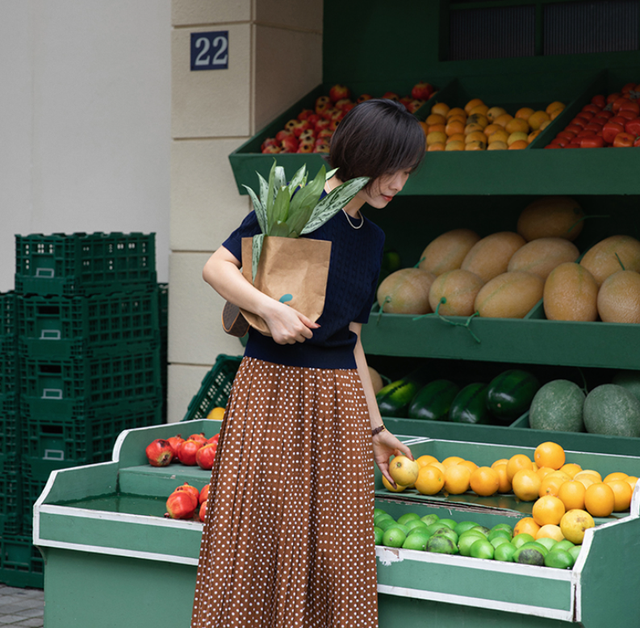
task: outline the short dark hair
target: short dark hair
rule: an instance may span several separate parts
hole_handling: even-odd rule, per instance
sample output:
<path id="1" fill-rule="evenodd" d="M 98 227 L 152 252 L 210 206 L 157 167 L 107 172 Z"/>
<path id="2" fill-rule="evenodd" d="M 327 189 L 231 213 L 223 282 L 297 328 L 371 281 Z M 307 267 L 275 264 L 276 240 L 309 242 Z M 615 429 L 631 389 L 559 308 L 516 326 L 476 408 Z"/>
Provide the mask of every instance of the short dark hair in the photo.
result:
<path id="1" fill-rule="evenodd" d="M 400 103 L 386 99 L 370 99 L 359 104 L 350 111 L 339 124 L 333 135 L 330 146 L 329 161 L 332 168 L 339 168 L 337 176 L 343 182 L 356 177 L 367 176 L 371 178 L 370 186 L 377 177 L 404 169 L 409 169 L 413 172 L 420 165 L 425 153 L 425 135 L 417 119 Z"/>

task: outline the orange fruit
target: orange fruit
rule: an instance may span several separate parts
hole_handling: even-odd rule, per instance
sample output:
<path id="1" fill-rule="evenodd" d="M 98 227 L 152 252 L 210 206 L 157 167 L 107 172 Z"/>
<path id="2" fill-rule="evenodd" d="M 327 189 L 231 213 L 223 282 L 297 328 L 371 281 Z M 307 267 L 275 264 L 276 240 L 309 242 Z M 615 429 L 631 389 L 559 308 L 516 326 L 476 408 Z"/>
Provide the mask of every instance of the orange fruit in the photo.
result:
<path id="1" fill-rule="evenodd" d="M 526 139 L 518 139 L 509 144 L 508 146 L 508 150 L 520 150 L 524 149 L 528 147 L 529 143 Z"/>
<path id="2" fill-rule="evenodd" d="M 429 464 L 432 465 L 436 467 L 442 471 L 444 473 L 446 473 L 446 469 L 442 463 L 440 462 L 433 462 Z"/>
<path id="3" fill-rule="evenodd" d="M 468 112 L 470 116 L 474 115 L 479 114 L 486 116 L 488 112 L 489 108 L 487 105 L 482 104 L 474 107 Z"/>
<path id="4" fill-rule="evenodd" d="M 608 485 L 601 482 L 591 484 L 586 490 L 585 495 L 585 508 L 589 514 L 595 517 L 608 517 L 613 512 L 615 504 L 615 495 L 613 489 Z"/>
<path id="5" fill-rule="evenodd" d="M 540 129 L 537 130 L 532 132 L 527 136 L 527 141 L 530 143 L 543 131 Z"/>
<path id="6" fill-rule="evenodd" d="M 532 469 L 521 469 L 516 472 L 511 481 L 513 493 L 520 499 L 523 501 L 532 501 L 538 498 L 541 481 L 537 474 Z"/>
<path id="7" fill-rule="evenodd" d="M 479 113 L 474 113 L 467 118 L 467 124 L 476 124 L 480 125 L 484 129 L 490 123 L 486 115 Z"/>
<path id="8" fill-rule="evenodd" d="M 413 484 L 417 478 L 419 469 L 420 468 L 417 462 L 403 455 L 399 455 L 394 457 L 389 464 L 389 473 L 396 484 L 399 484 L 405 486 L 409 486 Z"/>
<path id="9" fill-rule="evenodd" d="M 544 121 L 550 120 L 549 114 L 544 111 L 535 111 L 528 119 L 528 123 L 532 130 L 536 130 L 539 129 Z"/>
<path id="10" fill-rule="evenodd" d="M 629 476 L 624 480 L 628 482 L 632 489 L 632 491 L 633 491 L 638 480 L 638 477 L 634 476 Z"/>
<path id="11" fill-rule="evenodd" d="M 482 133 L 485 140 L 485 142 L 487 137 L 484 133 L 484 130 L 482 126 L 477 124 L 467 124 L 464 130 L 464 134 L 467 135 L 474 132 L 480 132 Z"/>
<path id="12" fill-rule="evenodd" d="M 479 142 L 485 146 L 487 142 L 487 138 L 482 131 L 473 131 L 465 135 L 465 143 L 475 142 Z"/>
<path id="13" fill-rule="evenodd" d="M 447 136 L 451 136 L 455 134 L 460 134 L 464 135 L 465 125 L 459 120 L 454 120 L 452 121 L 448 121 L 446 125 L 445 130 Z"/>
<path id="14" fill-rule="evenodd" d="M 559 101 L 555 101 L 551 103 L 545 108 L 546 114 L 547 112 L 550 116 L 554 111 L 560 112 L 565 108 L 565 104 Z"/>
<path id="15" fill-rule="evenodd" d="M 539 496 L 550 495 L 557 496 L 560 488 L 566 481 L 565 479 L 558 476 L 554 476 L 550 474 L 541 480 L 539 491 Z"/>
<path id="16" fill-rule="evenodd" d="M 640 324 L 640 273 L 633 270 L 620 270 L 607 277 L 603 282 L 598 292 L 597 303 L 598 312 L 603 322 Z"/>
<path id="17" fill-rule="evenodd" d="M 515 526 L 513 532 L 514 537 L 519 534 L 525 533 L 529 534 L 535 538 L 540 529 L 541 526 L 538 525 L 532 517 L 526 517 L 519 520 Z"/>
<path id="18" fill-rule="evenodd" d="M 416 461 L 420 467 L 426 466 L 434 462 L 440 462 L 434 456 L 425 454 L 417 458 Z"/>
<path id="19" fill-rule="evenodd" d="M 583 483 L 572 479 L 571 481 L 565 482 L 560 486 L 557 496 L 564 504 L 567 511 L 573 509 L 584 509 L 584 499 L 586 488 Z"/>
<path id="20" fill-rule="evenodd" d="M 517 119 L 521 119 L 525 121 L 527 121 L 530 116 L 534 113 L 533 109 L 529 107 L 521 107 L 515 114 L 515 118 Z"/>
<path id="21" fill-rule="evenodd" d="M 465 137 L 464 134 L 460 133 L 456 133 L 456 134 L 449 136 L 446 141 L 446 145 L 453 141 L 461 142 L 464 144 Z"/>
<path id="22" fill-rule="evenodd" d="M 393 492 L 400 492 L 404 491 L 407 487 L 408 486 L 398 485 L 397 483 L 395 487 L 387 480 L 385 476 L 382 476 L 382 482 L 385 488 L 390 491 Z"/>
<path id="23" fill-rule="evenodd" d="M 565 505 L 559 498 L 552 495 L 545 495 L 537 500 L 534 504 L 532 510 L 532 516 L 534 520 L 538 525 L 543 526 L 549 524 L 558 525 L 566 511 Z"/>
<path id="24" fill-rule="evenodd" d="M 455 140 L 453 141 L 448 141 L 445 146 L 445 151 L 464 151 L 465 145 L 463 140 Z"/>
<path id="25" fill-rule="evenodd" d="M 568 463 L 563 465 L 560 470 L 567 474 L 573 479 L 576 474 L 582 470 L 581 466 L 576 463 Z"/>
<path id="26" fill-rule="evenodd" d="M 499 478 L 499 482 L 498 493 L 506 493 L 511 492 L 512 486 L 507 476 L 507 467 L 506 462 L 501 464 L 500 464 L 493 467 L 498 474 Z"/>
<path id="27" fill-rule="evenodd" d="M 445 473 L 433 464 L 428 464 L 428 465 L 421 467 L 415 482 L 415 487 L 418 492 L 425 495 L 434 495 L 441 491 L 445 483 Z"/>
<path id="28" fill-rule="evenodd" d="M 472 472 L 468 467 L 461 464 L 450 466 L 447 470 L 445 479 L 444 490 L 450 494 L 458 495 L 466 492 L 469 488 L 470 477 Z"/>
<path id="29" fill-rule="evenodd" d="M 597 481 L 593 476 L 589 475 L 584 475 L 586 476 L 578 477 L 574 478 L 574 481 L 580 482 L 585 488 L 586 489 L 591 485 L 597 482 Z"/>
<path id="30" fill-rule="evenodd" d="M 507 144 L 503 141 L 497 140 L 498 141 L 493 141 L 488 144 L 487 149 L 488 150 L 507 150 L 508 148 Z"/>
<path id="31" fill-rule="evenodd" d="M 479 467 L 471 473 L 470 480 L 470 488 L 477 494 L 483 496 L 489 496 L 495 494 L 499 486 L 499 476 L 496 470 L 489 467 L 483 466 L 484 467 Z"/>
<path id="32" fill-rule="evenodd" d="M 590 475 L 594 477 L 598 482 L 602 482 L 602 478 L 600 473 L 594 470 L 590 469 L 586 469 L 581 471 L 573 477 L 577 480 L 579 476 L 582 477 L 585 475 Z"/>
<path id="33" fill-rule="evenodd" d="M 526 120 L 522 119 L 516 117 L 511 120 L 507 122 L 504 128 L 510 134 L 516 132 L 523 132 L 526 134 L 530 133 L 529 125 Z"/>
<path id="34" fill-rule="evenodd" d="M 507 464 L 509 460 L 510 459 L 504 458 L 500 459 L 499 459 L 493 462 L 491 466 L 493 468 L 498 465 L 503 464 Z"/>
<path id="35" fill-rule="evenodd" d="M 467 102 L 467 103 L 464 108 L 464 109 L 467 114 L 475 107 L 480 105 L 484 105 L 484 102 L 479 98 L 474 98 Z"/>
<path id="36" fill-rule="evenodd" d="M 445 150 L 445 144 L 443 143 L 438 142 L 428 146 L 427 149 L 428 152 L 443 151 Z"/>
<path id="37" fill-rule="evenodd" d="M 464 461 L 458 464 L 457 466 L 463 466 L 467 467 L 470 471 L 473 471 L 478 468 L 478 465 L 472 461 L 468 460 L 464 460 Z"/>
<path id="38" fill-rule="evenodd" d="M 532 466 L 532 470 L 537 473 L 537 472 L 539 469 L 539 467 L 535 461 L 533 461 Z"/>
<path id="39" fill-rule="evenodd" d="M 433 124 L 435 125 L 430 125 L 428 128 L 428 133 L 435 132 L 441 132 L 447 134 L 445 133 L 446 125 L 444 124 Z"/>
<path id="40" fill-rule="evenodd" d="M 465 143 L 465 151 L 478 151 L 478 150 L 482 151 L 486 150 L 486 142 L 483 142 L 476 140 L 468 142 Z"/>
<path id="41" fill-rule="evenodd" d="M 543 480 L 545 476 L 553 472 L 555 470 L 551 468 L 542 466 L 544 467 L 542 467 L 538 468 L 536 472 L 541 479 L 542 480 Z"/>
<path id="42" fill-rule="evenodd" d="M 621 472 L 613 472 L 605 476 L 602 481 L 606 483 L 615 480 L 624 480 L 629 476 L 625 473 Z"/>
<path id="43" fill-rule="evenodd" d="M 489 109 L 486 114 L 489 120 L 493 122 L 495 121 L 495 119 L 504 114 L 506 114 L 506 110 L 502 107 L 494 106 Z"/>
<path id="44" fill-rule="evenodd" d="M 537 534 L 534 538 L 536 539 L 546 538 L 550 538 L 559 542 L 565 539 L 561 529 L 559 525 L 549 524 L 544 524 L 540 529 Z"/>
<path id="45" fill-rule="evenodd" d="M 595 526 L 595 522 L 590 514 L 581 509 L 573 509 L 566 512 L 560 523 L 561 530 L 565 538 L 575 544 L 582 544 L 584 536 L 586 530 Z"/>
<path id="46" fill-rule="evenodd" d="M 535 450 L 534 455 L 534 459 L 538 466 L 545 467 L 549 467 L 555 470 L 561 469 L 565 463 L 565 453 L 563 448 L 555 442 L 548 441 L 540 444 Z"/>
<path id="47" fill-rule="evenodd" d="M 503 113 L 505 114 L 500 115 L 492 120 L 493 123 L 505 128 L 507 123 L 514 118 L 514 117 L 507 113 Z"/>
<path id="48" fill-rule="evenodd" d="M 424 121 L 419 121 L 419 123 L 425 135 L 425 137 L 428 133 L 429 125 Z"/>
<path id="49" fill-rule="evenodd" d="M 440 131 L 432 131 L 426 136 L 426 140 L 427 146 L 429 146 L 435 143 L 443 143 L 446 141 L 447 137 L 445 133 Z"/>
<path id="50" fill-rule="evenodd" d="M 447 468 L 459 464 L 460 462 L 464 462 L 464 458 L 462 458 L 458 456 L 450 456 L 442 460 L 442 463 L 446 469 Z"/>
<path id="51" fill-rule="evenodd" d="M 446 117 L 441 114 L 433 113 L 427 117 L 425 121 L 427 125 L 433 125 L 440 124 L 444 125 L 446 122 Z"/>
<path id="52" fill-rule="evenodd" d="M 545 476 L 547 477 L 551 476 L 560 478 L 564 480 L 564 481 L 568 481 L 572 479 L 569 475 L 561 470 L 556 470 L 558 471 L 553 471 Z"/>
<path id="53" fill-rule="evenodd" d="M 512 481 L 517 471 L 523 469 L 532 470 L 532 463 L 531 459 L 527 456 L 523 454 L 516 454 L 510 458 L 507 464 L 507 475 L 509 480 Z"/>
<path id="54" fill-rule="evenodd" d="M 437 114 L 441 115 L 445 117 L 450 110 L 449 106 L 445 103 L 436 103 L 436 104 L 432 106 L 431 113 L 432 114 Z"/>
<path id="55" fill-rule="evenodd" d="M 483 129 L 483 131 L 487 137 L 489 137 L 495 132 L 500 130 L 504 131 L 503 127 L 500 126 L 493 123 L 491 123 Z"/>
<path id="56" fill-rule="evenodd" d="M 614 496 L 614 506 L 613 510 L 616 512 L 622 512 L 628 510 L 630 505 L 632 494 L 632 490 L 629 484 L 623 479 L 619 479 L 617 480 L 612 480 L 605 483 L 613 490 Z"/>
<path id="57" fill-rule="evenodd" d="M 452 116 L 459 115 L 464 118 L 466 119 L 467 115 L 463 108 L 455 107 L 451 109 L 445 114 L 445 115 L 447 119 L 451 118 Z"/>

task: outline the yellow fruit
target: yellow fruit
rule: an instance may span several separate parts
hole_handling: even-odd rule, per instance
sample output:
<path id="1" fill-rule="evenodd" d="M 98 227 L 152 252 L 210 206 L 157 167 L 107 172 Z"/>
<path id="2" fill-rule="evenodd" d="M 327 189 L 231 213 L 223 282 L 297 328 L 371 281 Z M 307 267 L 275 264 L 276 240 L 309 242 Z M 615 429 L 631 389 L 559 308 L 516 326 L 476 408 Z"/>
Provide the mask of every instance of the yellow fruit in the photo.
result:
<path id="1" fill-rule="evenodd" d="M 575 480 L 576 481 L 582 484 L 585 488 L 585 490 L 591 485 L 595 483 L 596 483 L 596 479 L 592 476 L 590 475 L 586 475 L 581 477 L 576 477 Z"/>
<path id="2" fill-rule="evenodd" d="M 506 110 L 504 108 L 495 106 L 488 109 L 487 114 L 486 114 L 489 120 L 493 122 L 497 118 L 505 114 L 506 114 Z"/>
<path id="3" fill-rule="evenodd" d="M 465 123 L 457 119 L 449 119 L 446 125 L 445 130 L 447 136 L 451 136 L 455 135 L 460 134 L 464 137 Z"/>
<path id="4" fill-rule="evenodd" d="M 444 473 L 446 473 L 446 467 L 440 462 L 432 462 L 430 464 L 436 467 L 442 471 Z"/>
<path id="5" fill-rule="evenodd" d="M 499 477 L 497 471 L 489 467 L 483 467 L 479 467 L 471 473 L 470 480 L 470 488 L 477 494 L 483 496 L 489 496 L 494 494 L 497 492 L 499 485 Z"/>
<path id="6" fill-rule="evenodd" d="M 464 146 L 464 143 L 465 137 L 463 133 L 457 133 L 448 137 L 445 144 L 448 144 L 452 142 L 461 142 Z"/>
<path id="7" fill-rule="evenodd" d="M 507 150 L 508 148 L 507 144 L 505 142 L 501 141 L 493 141 L 487 146 L 487 150 Z"/>
<path id="8" fill-rule="evenodd" d="M 505 128 L 507 123 L 513 119 L 513 118 L 514 117 L 507 113 L 504 113 L 493 119 L 492 122 L 496 124 Z"/>
<path id="9" fill-rule="evenodd" d="M 445 115 L 447 119 L 449 119 L 453 116 L 457 115 L 461 115 L 461 116 L 466 118 L 467 114 L 464 110 L 464 109 L 457 107 L 453 107 L 455 108 L 450 109 Z M 432 108 L 432 112 L 433 114 L 433 110 Z"/>
<path id="10" fill-rule="evenodd" d="M 559 101 L 555 101 L 551 103 L 545 108 L 546 113 L 550 115 L 554 112 L 560 112 L 565 108 L 565 104 Z"/>
<path id="11" fill-rule="evenodd" d="M 528 469 L 521 469 L 516 472 L 511 481 L 514 494 L 523 501 L 533 501 L 538 499 L 541 481 L 537 474 L 532 470 Z"/>
<path id="12" fill-rule="evenodd" d="M 459 463 L 457 466 L 462 466 L 466 467 L 471 471 L 473 471 L 478 468 L 478 467 L 479 466 L 472 461 L 468 460 L 464 460 L 464 461 Z"/>
<path id="13" fill-rule="evenodd" d="M 444 103 L 437 103 L 432 106 L 431 113 L 432 114 L 440 115 L 446 117 L 450 109 L 448 105 Z"/>
<path id="14" fill-rule="evenodd" d="M 509 459 L 505 458 L 501 459 L 499 459 L 493 462 L 491 466 L 493 468 L 495 468 L 497 465 L 504 464 L 502 463 L 507 464 L 509 461 Z"/>
<path id="15" fill-rule="evenodd" d="M 377 295 L 378 303 L 385 313 L 427 314 L 431 311 L 428 298 L 429 290 L 436 276 L 425 270 L 417 268 L 405 268 L 392 273 L 383 280 L 378 288 Z"/>
<path id="16" fill-rule="evenodd" d="M 434 456 L 425 454 L 417 458 L 416 461 L 420 467 L 426 466 L 433 463 L 434 462 L 440 462 Z"/>
<path id="17" fill-rule="evenodd" d="M 217 420 L 222 421 L 224 417 L 225 409 L 224 407 L 215 407 L 207 414 L 207 419 Z"/>
<path id="18" fill-rule="evenodd" d="M 425 123 L 429 126 L 440 124 L 446 124 L 446 116 L 439 114 L 434 114 L 432 113 L 426 118 Z"/>
<path id="19" fill-rule="evenodd" d="M 445 483 L 445 473 L 433 464 L 429 464 L 420 468 L 417 478 L 415 482 L 415 487 L 418 492 L 425 495 L 434 495 L 441 491 Z"/>
<path id="20" fill-rule="evenodd" d="M 474 107 L 468 112 L 470 117 L 471 116 L 478 114 L 480 114 L 486 116 L 487 113 L 489 109 L 490 108 L 486 105 L 482 104 Z"/>
<path id="21" fill-rule="evenodd" d="M 506 124 L 504 128 L 509 134 L 513 134 L 517 132 L 523 132 L 526 139 L 526 135 L 530 132 L 529 125 L 526 120 L 521 118 L 515 117 Z"/>
<path id="22" fill-rule="evenodd" d="M 574 477 L 574 479 L 577 479 L 586 475 L 590 475 L 594 477 L 597 482 L 602 482 L 602 478 L 600 473 L 592 469 L 584 469 L 577 473 Z"/>
<path id="23" fill-rule="evenodd" d="M 450 466 L 454 466 L 464 461 L 464 458 L 462 458 L 458 456 L 450 456 L 442 460 L 442 463 L 447 470 Z"/>
<path id="24" fill-rule="evenodd" d="M 558 525 L 565 513 L 565 505 L 558 497 L 551 495 L 546 495 L 537 499 L 532 508 L 532 516 L 535 522 L 542 526 L 549 524 Z"/>
<path id="25" fill-rule="evenodd" d="M 444 151 L 445 149 L 445 143 L 439 142 L 437 142 L 426 147 L 428 152 Z"/>
<path id="26" fill-rule="evenodd" d="M 564 262 L 551 271 L 544 284 L 543 301 L 545 315 L 548 320 L 573 321 L 595 321 L 598 316 L 597 306 L 598 288 L 597 284 L 590 272 L 579 264 L 574 262 Z"/>
<path id="27" fill-rule="evenodd" d="M 445 147 L 445 151 L 462 151 L 465 149 L 465 145 L 463 141 L 461 140 L 456 140 L 454 141 L 448 142 Z"/>
<path id="28" fill-rule="evenodd" d="M 540 128 L 543 122 L 550 120 L 549 114 L 544 111 L 537 111 L 530 115 L 528 119 L 528 123 L 532 130 L 536 130 Z"/>
<path id="29" fill-rule="evenodd" d="M 443 233 L 430 242 L 421 254 L 419 268 L 432 273 L 437 276 L 451 270 L 459 269 L 465 257 L 471 248 L 480 240 L 480 236 L 470 229 L 460 228 Z"/>
<path id="30" fill-rule="evenodd" d="M 486 150 L 486 143 L 484 142 L 479 141 L 475 140 L 476 141 L 471 141 L 466 143 L 465 146 L 465 151 L 482 151 Z"/>
<path id="31" fill-rule="evenodd" d="M 632 494 L 632 490 L 628 482 L 623 479 L 621 480 L 613 480 L 604 483 L 612 489 L 614 496 L 614 503 L 613 512 L 622 512 L 628 510 L 630 505 Z"/>
<path id="32" fill-rule="evenodd" d="M 527 136 L 527 141 L 530 143 L 534 141 L 542 131 L 542 129 L 537 129 L 539 130 L 533 131 Z"/>
<path id="33" fill-rule="evenodd" d="M 546 495 L 550 495 L 557 496 L 559 492 L 561 485 L 567 481 L 560 477 L 549 474 L 542 478 L 539 490 L 539 496 L 541 497 Z"/>
<path id="34" fill-rule="evenodd" d="M 491 133 L 488 137 L 488 143 L 491 144 L 496 141 L 500 141 L 506 144 L 509 137 L 509 133 L 503 128 L 498 126 L 498 129 Z M 496 125 L 491 125 L 494 126 Z"/>
<path id="35" fill-rule="evenodd" d="M 439 131 L 433 131 L 428 133 L 426 137 L 426 141 L 428 146 L 432 145 L 436 143 L 442 143 L 446 142 L 447 137 L 446 133 Z"/>
<path id="36" fill-rule="evenodd" d="M 460 269 L 454 269 L 439 275 L 432 283 L 429 294 L 429 301 L 431 309 L 435 312 L 440 303 L 438 313 L 447 316 L 470 316 L 474 311 L 475 297 L 485 282 L 472 272 Z M 444 297 L 445 303 L 440 302 Z"/>
<path id="37" fill-rule="evenodd" d="M 566 463 L 560 470 L 568 475 L 572 480 L 576 474 L 582 470 L 581 466 L 576 463 Z"/>
<path id="38" fill-rule="evenodd" d="M 516 271 L 512 272 L 505 272 L 490 280 L 479 290 L 473 307 L 481 317 L 502 318 L 524 318 L 527 314 L 543 296 L 544 282 L 540 277 L 531 273 Z"/>
<path id="39" fill-rule="evenodd" d="M 470 483 L 470 477 L 472 472 L 468 467 L 461 464 L 448 467 L 447 469 L 444 488 L 445 492 L 456 495 L 464 493 L 469 489 Z"/>
<path id="40" fill-rule="evenodd" d="M 545 476 L 554 471 L 552 468 L 548 467 L 539 467 L 536 471 L 536 472 L 541 479 L 542 481 L 545 477 Z"/>
<path id="41" fill-rule="evenodd" d="M 540 238 L 527 243 L 515 252 L 508 263 L 508 271 L 522 271 L 536 274 L 545 280 L 551 272 L 562 263 L 575 262 L 579 255 L 579 250 L 573 243 L 561 238 Z"/>
<path id="42" fill-rule="evenodd" d="M 466 134 L 465 139 L 465 143 L 468 144 L 472 142 L 476 141 L 484 145 L 487 143 L 487 138 L 482 131 L 477 131 L 477 130 Z M 472 124 L 468 126 L 473 126 Z"/>
<path id="43" fill-rule="evenodd" d="M 556 477 L 560 478 L 564 481 L 570 481 L 571 479 L 570 475 L 561 470 L 552 471 L 552 473 L 548 474 L 547 477 Z"/>
<path id="44" fill-rule="evenodd" d="M 382 476 L 382 482 L 385 488 L 388 490 L 392 492 L 400 492 L 404 491 L 407 487 L 408 486 L 398 485 L 397 483 L 395 487 L 387 480 L 385 476 Z"/>
<path id="45" fill-rule="evenodd" d="M 514 253 L 525 244 L 524 238 L 513 232 L 505 231 L 491 234 L 481 239 L 469 250 L 460 267 L 477 275 L 485 282 L 507 271 L 509 261 Z"/>
<path id="46" fill-rule="evenodd" d="M 524 149 L 528 147 L 529 143 L 527 139 L 519 139 L 512 141 L 508 146 L 508 150 L 520 150 Z M 519 135 L 517 134 L 512 134 L 511 138 L 514 135 Z"/>
<path id="47" fill-rule="evenodd" d="M 573 509 L 584 509 L 584 496 L 587 488 L 580 482 L 576 480 L 572 480 L 562 483 L 558 492 L 558 497 L 564 504 L 567 511 Z"/>
<path id="48" fill-rule="evenodd" d="M 515 527 L 513 532 L 514 536 L 524 533 L 530 534 L 535 539 L 539 531 L 541 526 L 536 523 L 532 517 L 526 517 L 520 520 L 519 520 Z"/>
<path id="49" fill-rule="evenodd" d="M 613 472 L 605 476 L 602 481 L 606 483 L 616 480 L 623 480 L 627 478 L 628 474 L 621 472 Z"/>
<path id="50" fill-rule="evenodd" d="M 491 467 L 498 473 L 499 480 L 498 493 L 507 493 L 512 491 L 512 486 L 511 482 L 508 478 L 507 473 L 507 463 L 505 462 Z"/>
<path id="51" fill-rule="evenodd" d="M 534 461 L 540 466 L 550 467 L 555 470 L 559 470 L 565 463 L 565 453 L 563 448 L 555 442 L 548 441 L 537 446 L 534 453 Z"/>
<path id="52" fill-rule="evenodd" d="M 638 477 L 634 476 L 628 476 L 625 481 L 627 481 L 631 487 L 633 491 L 638 481 Z"/>
<path id="53" fill-rule="evenodd" d="M 601 482 L 595 482 L 587 488 L 585 494 L 585 508 L 592 516 L 599 517 L 608 517 L 613 511 L 615 504 L 615 496 L 612 488 L 608 485 Z"/>
<path id="54" fill-rule="evenodd" d="M 590 514 L 581 509 L 572 509 L 565 513 L 560 522 L 560 526 L 563 536 L 568 540 L 575 544 L 582 544 L 585 532 L 587 529 L 595 527 L 595 522 Z"/>
<path id="55" fill-rule="evenodd" d="M 517 132 L 511 132 L 506 142 L 509 147 L 516 142 L 521 141 L 527 142 L 527 133 L 525 132 L 515 131 Z"/>
<path id="56" fill-rule="evenodd" d="M 620 270 L 607 277 L 600 287 L 597 298 L 597 308 L 602 322 L 640 324 L 640 273 L 632 270 Z"/>
<path id="57" fill-rule="evenodd" d="M 559 526 L 560 525 L 548 524 L 544 524 L 540 529 L 534 538 L 536 539 L 546 538 L 550 538 L 558 542 L 564 540 L 564 536 Z"/>
<path id="58" fill-rule="evenodd" d="M 622 265 L 627 270 L 640 271 L 640 241 L 629 235 L 616 235 L 604 239 L 592 246 L 584 255 L 580 263 L 585 268 L 592 274 L 599 286 L 612 274 L 622 270 Z"/>
<path id="59" fill-rule="evenodd" d="M 575 240 L 582 230 L 584 213 L 577 201 L 567 197 L 550 196 L 537 199 L 528 205 L 520 214 L 517 225 L 517 232 L 528 241 L 543 237 L 561 237 L 571 241 Z"/>
<path id="60" fill-rule="evenodd" d="M 464 131 L 465 136 L 478 132 L 482 134 L 484 141 L 486 141 L 487 137 L 484 132 L 483 126 L 476 124 L 466 124 Z"/>
<path id="61" fill-rule="evenodd" d="M 533 109 L 529 107 L 521 107 L 515 114 L 515 118 L 527 121 L 530 116 L 534 113 Z"/>
<path id="62" fill-rule="evenodd" d="M 414 484 L 417 478 L 420 467 L 417 462 L 405 456 L 401 455 L 393 458 L 389 465 L 389 473 L 396 484 L 407 486 Z"/>
<path id="63" fill-rule="evenodd" d="M 530 458 L 523 454 L 516 454 L 510 458 L 507 464 L 507 474 L 509 481 L 512 481 L 514 476 L 519 470 L 523 469 L 528 470 L 532 470 L 532 462 Z"/>
<path id="64" fill-rule="evenodd" d="M 467 118 L 467 123 L 472 124 L 476 124 L 480 125 L 484 129 L 489 123 L 488 117 L 483 114 L 479 113 L 474 113 Z"/>

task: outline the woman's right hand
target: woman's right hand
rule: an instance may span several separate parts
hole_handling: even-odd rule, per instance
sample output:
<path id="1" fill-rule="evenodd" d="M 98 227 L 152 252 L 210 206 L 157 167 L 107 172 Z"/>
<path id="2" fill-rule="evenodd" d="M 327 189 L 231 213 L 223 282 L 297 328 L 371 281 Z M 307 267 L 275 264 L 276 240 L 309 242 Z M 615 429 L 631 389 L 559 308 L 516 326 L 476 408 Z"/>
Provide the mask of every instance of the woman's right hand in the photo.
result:
<path id="1" fill-rule="evenodd" d="M 278 301 L 273 300 L 262 314 L 262 316 L 267 324 L 275 342 L 279 344 L 294 344 L 297 342 L 302 342 L 313 337 L 313 330 L 320 327 L 318 324 L 313 322 L 305 316 L 293 308 Z"/>

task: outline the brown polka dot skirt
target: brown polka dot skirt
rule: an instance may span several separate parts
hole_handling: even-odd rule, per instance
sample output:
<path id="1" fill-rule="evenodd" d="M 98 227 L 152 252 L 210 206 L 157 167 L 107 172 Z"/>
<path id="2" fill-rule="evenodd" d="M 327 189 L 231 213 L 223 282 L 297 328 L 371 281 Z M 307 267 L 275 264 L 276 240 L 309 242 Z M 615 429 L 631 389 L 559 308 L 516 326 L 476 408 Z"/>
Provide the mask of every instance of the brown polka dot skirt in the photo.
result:
<path id="1" fill-rule="evenodd" d="M 244 357 L 235 380 L 222 429 L 211 481 L 209 503 L 202 539 L 191 628 L 374 628 L 378 626 L 375 554 L 372 523 L 374 503 L 373 457 L 368 409 L 357 371 L 289 367 Z"/>

